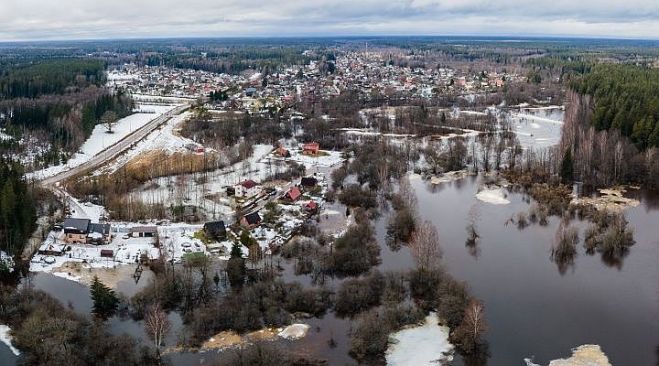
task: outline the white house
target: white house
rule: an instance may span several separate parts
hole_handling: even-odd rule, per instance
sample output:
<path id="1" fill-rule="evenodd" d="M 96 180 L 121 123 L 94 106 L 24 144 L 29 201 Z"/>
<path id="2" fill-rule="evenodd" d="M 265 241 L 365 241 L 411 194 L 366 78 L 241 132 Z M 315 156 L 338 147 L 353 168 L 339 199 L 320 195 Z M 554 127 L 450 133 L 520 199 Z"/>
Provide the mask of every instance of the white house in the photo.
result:
<path id="1" fill-rule="evenodd" d="M 251 197 L 256 195 L 260 192 L 260 188 L 257 183 L 252 180 L 248 179 L 234 186 L 235 194 L 236 197 Z"/>

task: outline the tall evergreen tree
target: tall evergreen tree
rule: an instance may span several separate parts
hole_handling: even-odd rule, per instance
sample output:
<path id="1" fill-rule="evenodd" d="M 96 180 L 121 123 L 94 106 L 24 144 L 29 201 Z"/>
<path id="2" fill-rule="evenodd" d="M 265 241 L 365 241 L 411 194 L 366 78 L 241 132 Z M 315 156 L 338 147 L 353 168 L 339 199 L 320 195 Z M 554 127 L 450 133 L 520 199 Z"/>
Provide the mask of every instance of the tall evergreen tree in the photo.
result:
<path id="1" fill-rule="evenodd" d="M 102 319 L 106 319 L 114 315 L 119 304 L 119 299 L 114 291 L 100 281 L 97 276 L 95 276 L 90 287 L 90 291 L 93 302 L 93 314 Z"/>

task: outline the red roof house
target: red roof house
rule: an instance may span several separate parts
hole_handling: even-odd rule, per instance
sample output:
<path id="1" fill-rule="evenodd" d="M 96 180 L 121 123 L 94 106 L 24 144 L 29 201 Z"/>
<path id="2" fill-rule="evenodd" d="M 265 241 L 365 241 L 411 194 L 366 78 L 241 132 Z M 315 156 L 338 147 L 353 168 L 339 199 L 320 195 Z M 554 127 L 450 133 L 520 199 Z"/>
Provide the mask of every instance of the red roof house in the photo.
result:
<path id="1" fill-rule="evenodd" d="M 315 201 L 311 200 L 304 207 L 307 213 L 314 214 L 316 213 L 318 209 L 318 205 Z"/>
<path id="2" fill-rule="evenodd" d="M 303 144 L 303 154 L 313 155 L 317 155 L 319 152 L 320 148 L 319 143 L 315 142 L 309 142 L 311 143 L 307 143 Z"/>
<path id="3" fill-rule="evenodd" d="M 301 193 L 298 187 L 291 187 L 287 192 L 284 197 L 284 198 L 293 202 L 300 198 L 301 194 Z"/>
<path id="4" fill-rule="evenodd" d="M 242 186 L 247 189 L 250 189 L 256 186 L 257 185 L 253 180 L 249 179 L 242 182 L 241 183 Z"/>
<path id="5" fill-rule="evenodd" d="M 287 149 L 283 147 L 280 147 L 276 149 L 276 153 L 281 157 L 290 157 L 290 153 Z"/>

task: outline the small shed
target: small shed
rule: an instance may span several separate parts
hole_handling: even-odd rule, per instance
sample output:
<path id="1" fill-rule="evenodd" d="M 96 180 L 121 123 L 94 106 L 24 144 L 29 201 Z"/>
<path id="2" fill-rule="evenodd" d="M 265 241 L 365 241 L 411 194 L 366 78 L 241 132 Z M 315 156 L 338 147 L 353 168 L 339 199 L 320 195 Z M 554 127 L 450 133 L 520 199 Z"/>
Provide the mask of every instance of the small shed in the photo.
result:
<path id="1" fill-rule="evenodd" d="M 138 226 L 130 228 L 130 235 L 133 237 L 155 237 L 157 232 L 157 227 L 155 226 Z"/>

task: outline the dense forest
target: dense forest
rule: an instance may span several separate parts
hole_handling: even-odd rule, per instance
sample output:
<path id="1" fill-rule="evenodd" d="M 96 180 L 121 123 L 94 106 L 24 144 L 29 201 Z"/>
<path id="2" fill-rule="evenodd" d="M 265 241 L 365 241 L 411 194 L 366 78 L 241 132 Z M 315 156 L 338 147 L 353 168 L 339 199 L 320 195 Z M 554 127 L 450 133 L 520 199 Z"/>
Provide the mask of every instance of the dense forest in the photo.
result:
<path id="1" fill-rule="evenodd" d="M 170 52 L 160 53 L 143 53 L 140 57 L 139 63 L 151 66 L 166 66 L 185 69 L 201 70 L 218 73 L 236 74 L 249 69 L 263 70 L 267 73 L 276 71 L 288 66 L 309 64 L 313 57 L 303 54 L 304 48 L 296 47 L 231 47 L 229 48 L 208 48 L 198 52 L 174 53 Z"/>
<path id="2" fill-rule="evenodd" d="M 614 65 L 608 64 L 596 66 L 582 78 L 573 82 L 573 87 L 578 93 L 592 96 L 594 100 L 594 113 L 592 122 L 597 130 L 618 129 L 623 136 L 629 137 L 640 150 L 650 147 L 659 147 L 659 69 L 652 69 L 629 65 Z"/>
<path id="3" fill-rule="evenodd" d="M 72 152 L 76 150 L 91 133 L 101 116 L 108 111 L 114 111 L 118 117 L 123 117 L 131 113 L 133 106 L 131 99 L 120 92 L 111 92 L 103 86 L 105 82 L 105 64 L 97 60 L 72 58 L 29 61 L 24 60 L 0 65 L 0 122 L 9 134 L 19 136 L 24 130 L 41 131 L 46 133 L 52 148 L 46 155 L 52 160 L 59 160 L 59 149 Z M 44 163 L 51 163 L 56 161 L 44 161 Z"/>
<path id="4" fill-rule="evenodd" d="M 56 59 L 50 61 L 10 67 L 0 68 L 0 99 L 27 98 L 36 98 L 42 95 L 53 94 L 62 94 L 72 90 L 85 88 L 92 85 L 101 86 L 105 83 L 104 65 L 101 61 L 78 59 Z"/>
<path id="5" fill-rule="evenodd" d="M 36 217 L 35 204 L 33 197 L 23 177 L 23 171 L 20 164 L 0 159 L 0 249 L 12 255 L 19 254 L 22 250 L 23 246 L 33 231 Z"/>

